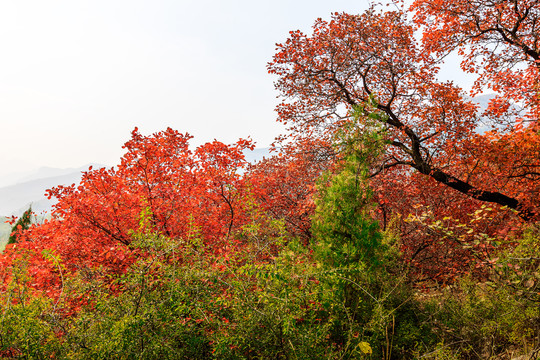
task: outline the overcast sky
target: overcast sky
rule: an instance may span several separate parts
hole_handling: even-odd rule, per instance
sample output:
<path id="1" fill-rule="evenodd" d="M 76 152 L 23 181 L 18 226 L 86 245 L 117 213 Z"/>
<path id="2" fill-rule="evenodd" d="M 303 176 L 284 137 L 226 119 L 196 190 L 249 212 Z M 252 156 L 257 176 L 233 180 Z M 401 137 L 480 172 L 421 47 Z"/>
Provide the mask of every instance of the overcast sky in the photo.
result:
<path id="1" fill-rule="evenodd" d="M 65 168 L 81 166 L 88 163 L 116 164 L 123 152 L 121 148 L 136 125 L 143 134 L 151 134 L 169 127 L 195 135 L 194 144 L 216 139 L 229 143 L 241 137 L 252 137 L 259 147 L 267 147 L 282 130 L 275 120 L 274 108 L 277 102 L 272 77 L 266 73 L 266 64 L 275 53 L 275 44 L 286 40 L 289 31 L 299 29 L 308 32 L 317 16 L 328 19 L 333 11 L 359 13 L 368 7 L 368 0 L 249 0 L 226 1 L 210 0 L 148 0 L 34 1 L 0 1 L 0 177 L 12 172 L 25 171 L 42 166 Z"/>

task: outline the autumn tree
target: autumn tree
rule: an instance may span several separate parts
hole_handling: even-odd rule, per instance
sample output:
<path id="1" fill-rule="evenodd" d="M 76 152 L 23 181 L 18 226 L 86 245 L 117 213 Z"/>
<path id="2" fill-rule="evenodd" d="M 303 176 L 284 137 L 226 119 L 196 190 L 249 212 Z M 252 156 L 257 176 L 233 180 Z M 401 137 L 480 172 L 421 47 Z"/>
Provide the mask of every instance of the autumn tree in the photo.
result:
<path id="1" fill-rule="evenodd" d="M 99 267 L 101 275 L 113 277 L 120 274 L 143 253 L 131 247 L 135 232 L 139 230 L 142 213 L 148 213 L 148 226 L 157 234 L 176 239 L 186 239 L 196 236 L 204 241 L 210 257 L 224 255 L 229 247 L 243 245 L 232 236 L 247 222 L 251 193 L 250 186 L 243 180 L 240 170 L 247 165 L 242 152 L 253 146 L 249 140 L 239 140 L 236 144 L 228 145 L 215 141 L 204 144 L 192 150 L 189 146 L 190 135 L 170 129 L 144 137 L 135 129 L 130 140 L 124 145 L 126 152 L 118 166 L 111 168 L 90 169 L 83 174 L 79 185 L 59 186 L 48 191 L 49 196 L 58 199 L 50 220 L 27 230 L 20 236 L 16 247 L 9 246 L 0 258 L 0 266 L 8 269 L 16 258 L 29 256 L 29 272 L 34 278 L 35 287 L 49 292 L 51 296 L 61 294 L 61 278 L 67 273 L 90 273 Z M 45 257 L 44 251 L 52 255 Z"/>
<path id="2" fill-rule="evenodd" d="M 499 191 L 510 194 L 522 204 L 521 208 L 529 208 L 532 212 L 537 207 L 540 175 L 540 137 L 538 132 L 540 128 L 540 2 L 536 0 L 508 0 L 480 1 L 470 0 L 446 2 L 434 0 L 416 0 L 412 7 L 416 22 L 423 27 L 422 43 L 426 50 L 442 61 L 449 52 L 456 51 L 461 55 L 461 69 L 478 76 L 472 94 L 476 94 L 486 88 L 498 94 L 490 103 L 483 117 L 491 122 L 492 130 L 482 134 L 474 134 L 469 151 L 473 155 L 468 166 L 472 176 L 485 183 L 494 173 L 499 180 Z M 533 217 L 525 211 L 521 211 L 525 218 Z"/>
<path id="3" fill-rule="evenodd" d="M 447 33 L 436 33 L 440 24 L 435 10 L 421 17 L 418 3 L 416 24 L 405 9 L 385 12 L 372 8 L 359 15 L 336 13 L 330 21 L 317 20 L 310 35 L 294 30 L 286 42 L 278 45 L 278 51 L 268 66 L 269 72 L 277 76 L 276 86 L 284 99 L 277 109 L 280 121 L 287 125 L 292 142 L 306 143 L 306 139 L 328 142 L 338 130 L 351 121 L 354 109 L 361 109 L 360 122 L 375 117 L 386 131 L 385 154 L 371 166 L 371 186 L 378 204 L 379 218 L 383 227 L 399 217 L 404 253 L 424 277 L 443 280 L 486 262 L 493 250 L 486 239 L 496 237 L 504 238 L 523 221 L 534 221 L 538 213 L 540 182 L 537 163 L 540 156 L 540 138 L 535 127 L 535 99 L 530 90 L 537 87 L 536 64 L 529 56 L 527 71 L 517 67 L 511 72 L 503 72 L 507 51 L 490 48 L 490 39 L 480 44 L 465 63 L 470 64 L 492 51 L 500 66 L 481 67 L 487 60 L 475 63 L 483 71 L 476 90 L 486 86 L 503 94 L 492 102 L 486 114 L 480 115 L 476 106 L 462 89 L 451 82 L 438 81 L 439 67 L 446 53 L 468 43 L 457 41 L 450 47 L 444 45 L 462 33 L 457 18 L 443 27 Z M 503 83 L 505 73 L 507 82 L 518 81 L 529 90 L 527 97 L 512 97 L 512 87 Z M 481 7 L 482 2 L 453 1 L 450 7 L 434 1 L 418 2 L 439 4 L 439 8 L 453 9 L 463 3 L 473 3 Z M 528 41 L 534 38 L 529 28 L 536 26 L 535 20 L 527 20 L 528 35 L 521 36 Z M 488 118 L 493 129 L 483 133 L 477 131 Z M 475 214 L 483 203 L 491 210 L 483 213 L 480 220 Z M 526 16 L 534 15 L 536 9 L 523 10 Z M 510 101 L 523 106 L 510 106 Z M 426 31 L 421 42 L 421 31 Z"/>
<path id="4" fill-rule="evenodd" d="M 397 171 L 396 176 L 409 176 L 406 167 L 472 198 L 517 210 L 521 218 L 529 220 L 535 215 L 528 202 L 524 202 L 523 186 L 513 186 L 512 175 L 492 169 L 488 174 L 476 172 L 474 159 L 482 149 L 470 149 L 479 121 L 476 106 L 464 97 L 463 91 L 453 83 L 437 81 L 439 62 L 416 41 L 416 26 L 408 21 L 403 11 L 379 12 L 372 8 L 361 15 L 334 14 L 331 21 L 316 20 L 312 35 L 306 35 L 299 31 L 291 32 L 290 38 L 283 44 L 278 45 L 278 51 L 269 65 L 269 72 L 278 76 L 276 87 L 285 99 L 278 107 L 279 120 L 288 125 L 294 137 L 327 137 L 349 120 L 352 108 L 362 105 L 366 116 L 375 113 L 385 114 L 383 124 L 387 129 L 389 145 L 386 150 L 386 156 L 374 170 L 374 174 Z M 490 163 L 483 167 L 489 170 Z"/>

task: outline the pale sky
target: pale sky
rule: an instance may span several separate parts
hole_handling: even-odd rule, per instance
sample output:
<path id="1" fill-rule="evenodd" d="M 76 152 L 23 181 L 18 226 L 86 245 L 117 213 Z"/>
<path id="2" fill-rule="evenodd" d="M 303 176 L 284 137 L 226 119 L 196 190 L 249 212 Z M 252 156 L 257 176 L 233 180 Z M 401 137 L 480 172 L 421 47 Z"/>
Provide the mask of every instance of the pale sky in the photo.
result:
<path id="1" fill-rule="evenodd" d="M 266 73 L 266 65 L 275 52 L 275 44 L 286 40 L 289 31 L 299 29 L 308 33 L 317 16 L 329 20 L 331 12 L 361 13 L 369 5 L 368 0 L 230 0 L 226 1 L 210 0 L 126 0 L 6 1 L 0 3 L 0 178 L 9 173 L 29 170 L 42 166 L 64 168 L 81 166 L 88 163 L 116 164 L 123 153 L 121 146 L 129 139 L 131 131 L 136 125 L 144 135 L 170 127 L 196 136 L 192 143 L 198 144 L 215 139 L 228 143 L 250 136 L 261 147 L 267 147 L 283 129 L 276 123 L 274 109 L 277 102 L 272 77 Z"/>

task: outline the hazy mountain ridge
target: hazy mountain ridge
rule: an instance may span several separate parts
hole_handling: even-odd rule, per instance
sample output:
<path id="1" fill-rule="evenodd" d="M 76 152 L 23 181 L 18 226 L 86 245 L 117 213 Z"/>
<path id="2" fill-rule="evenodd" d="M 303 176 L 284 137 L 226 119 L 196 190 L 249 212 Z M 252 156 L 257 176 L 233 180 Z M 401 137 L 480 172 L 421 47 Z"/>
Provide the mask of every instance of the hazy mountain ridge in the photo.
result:
<path id="1" fill-rule="evenodd" d="M 88 170 L 89 166 L 98 167 L 104 167 L 104 165 L 92 164 L 88 164 L 77 168 L 56 168 L 44 166 L 39 168 L 32 171 L 28 171 L 19 173 L 10 174 L 4 177 L 0 183 L 0 188 L 16 185 L 33 181 L 34 180 L 39 180 L 67 175 Z"/>
<path id="2" fill-rule="evenodd" d="M 244 154 L 246 160 L 250 163 L 254 163 L 261 160 L 266 157 L 266 158 L 270 156 L 271 155 L 270 150 L 270 148 L 256 148 L 252 151 L 245 151 Z"/>
<path id="3" fill-rule="evenodd" d="M 45 194 L 46 190 L 59 185 L 64 185 L 79 184 L 83 171 L 87 171 L 90 165 L 76 169 L 66 169 L 40 168 L 34 174 L 25 176 L 26 181 L 0 188 L 0 214 L 3 216 L 20 216 L 31 205 L 34 212 L 38 214 L 44 212 L 49 212 L 54 204 L 56 200 L 46 198 Z M 104 167 L 103 165 L 93 164 L 94 168 Z"/>

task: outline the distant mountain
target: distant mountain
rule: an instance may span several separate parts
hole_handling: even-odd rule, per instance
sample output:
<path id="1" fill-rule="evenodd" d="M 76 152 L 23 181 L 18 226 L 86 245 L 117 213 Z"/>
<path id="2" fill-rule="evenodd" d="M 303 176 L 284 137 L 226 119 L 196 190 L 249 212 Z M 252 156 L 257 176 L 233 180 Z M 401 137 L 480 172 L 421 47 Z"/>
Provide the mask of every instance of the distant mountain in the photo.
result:
<path id="1" fill-rule="evenodd" d="M 15 172 L 7 174 L 4 174 L 0 176 L 0 188 L 3 187 L 15 184 L 21 182 L 21 178 L 22 179 L 34 173 L 36 171 L 26 171 L 24 172 Z"/>
<path id="2" fill-rule="evenodd" d="M 476 130 L 479 133 L 483 133 L 487 131 L 491 130 L 495 128 L 503 129 L 508 122 L 512 122 L 514 119 L 513 115 L 509 115 L 501 119 L 502 123 L 497 124 L 485 117 L 481 117 L 479 125 Z M 486 111 L 490 101 L 497 96 L 494 94 L 487 94 L 481 95 L 469 99 L 478 105 L 478 114 L 481 115 Z M 511 104 L 510 107 L 510 113 L 514 112 L 516 113 L 523 110 L 518 104 Z"/>
<path id="3" fill-rule="evenodd" d="M 88 170 L 89 166 L 98 167 L 102 167 L 103 165 L 90 164 L 77 168 L 69 168 L 63 169 L 48 167 L 41 167 L 33 172 L 29 173 L 22 177 L 18 179 L 17 183 L 22 183 L 29 182 L 35 180 L 50 178 L 59 177 L 72 174 L 77 173 Z"/>
<path id="4" fill-rule="evenodd" d="M 22 183 L 34 180 L 65 175 L 75 172 L 79 171 L 81 169 L 87 169 L 90 164 L 79 168 L 67 168 L 63 169 L 48 167 L 42 167 L 34 170 L 22 172 L 18 172 L 6 174 L 1 176 L 0 181 L 0 188 Z"/>
<path id="5" fill-rule="evenodd" d="M 54 199 L 49 200 L 45 196 L 46 190 L 59 185 L 65 185 L 78 184 L 81 178 L 82 172 L 88 170 L 89 165 L 76 169 L 65 169 L 43 168 L 39 169 L 34 173 L 26 176 L 25 181 L 9 186 L 0 187 L 0 215 L 5 216 L 20 216 L 31 205 L 35 213 L 49 212 L 54 204 Z M 104 166 L 95 164 L 92 167 L 97 168 Z"/>

